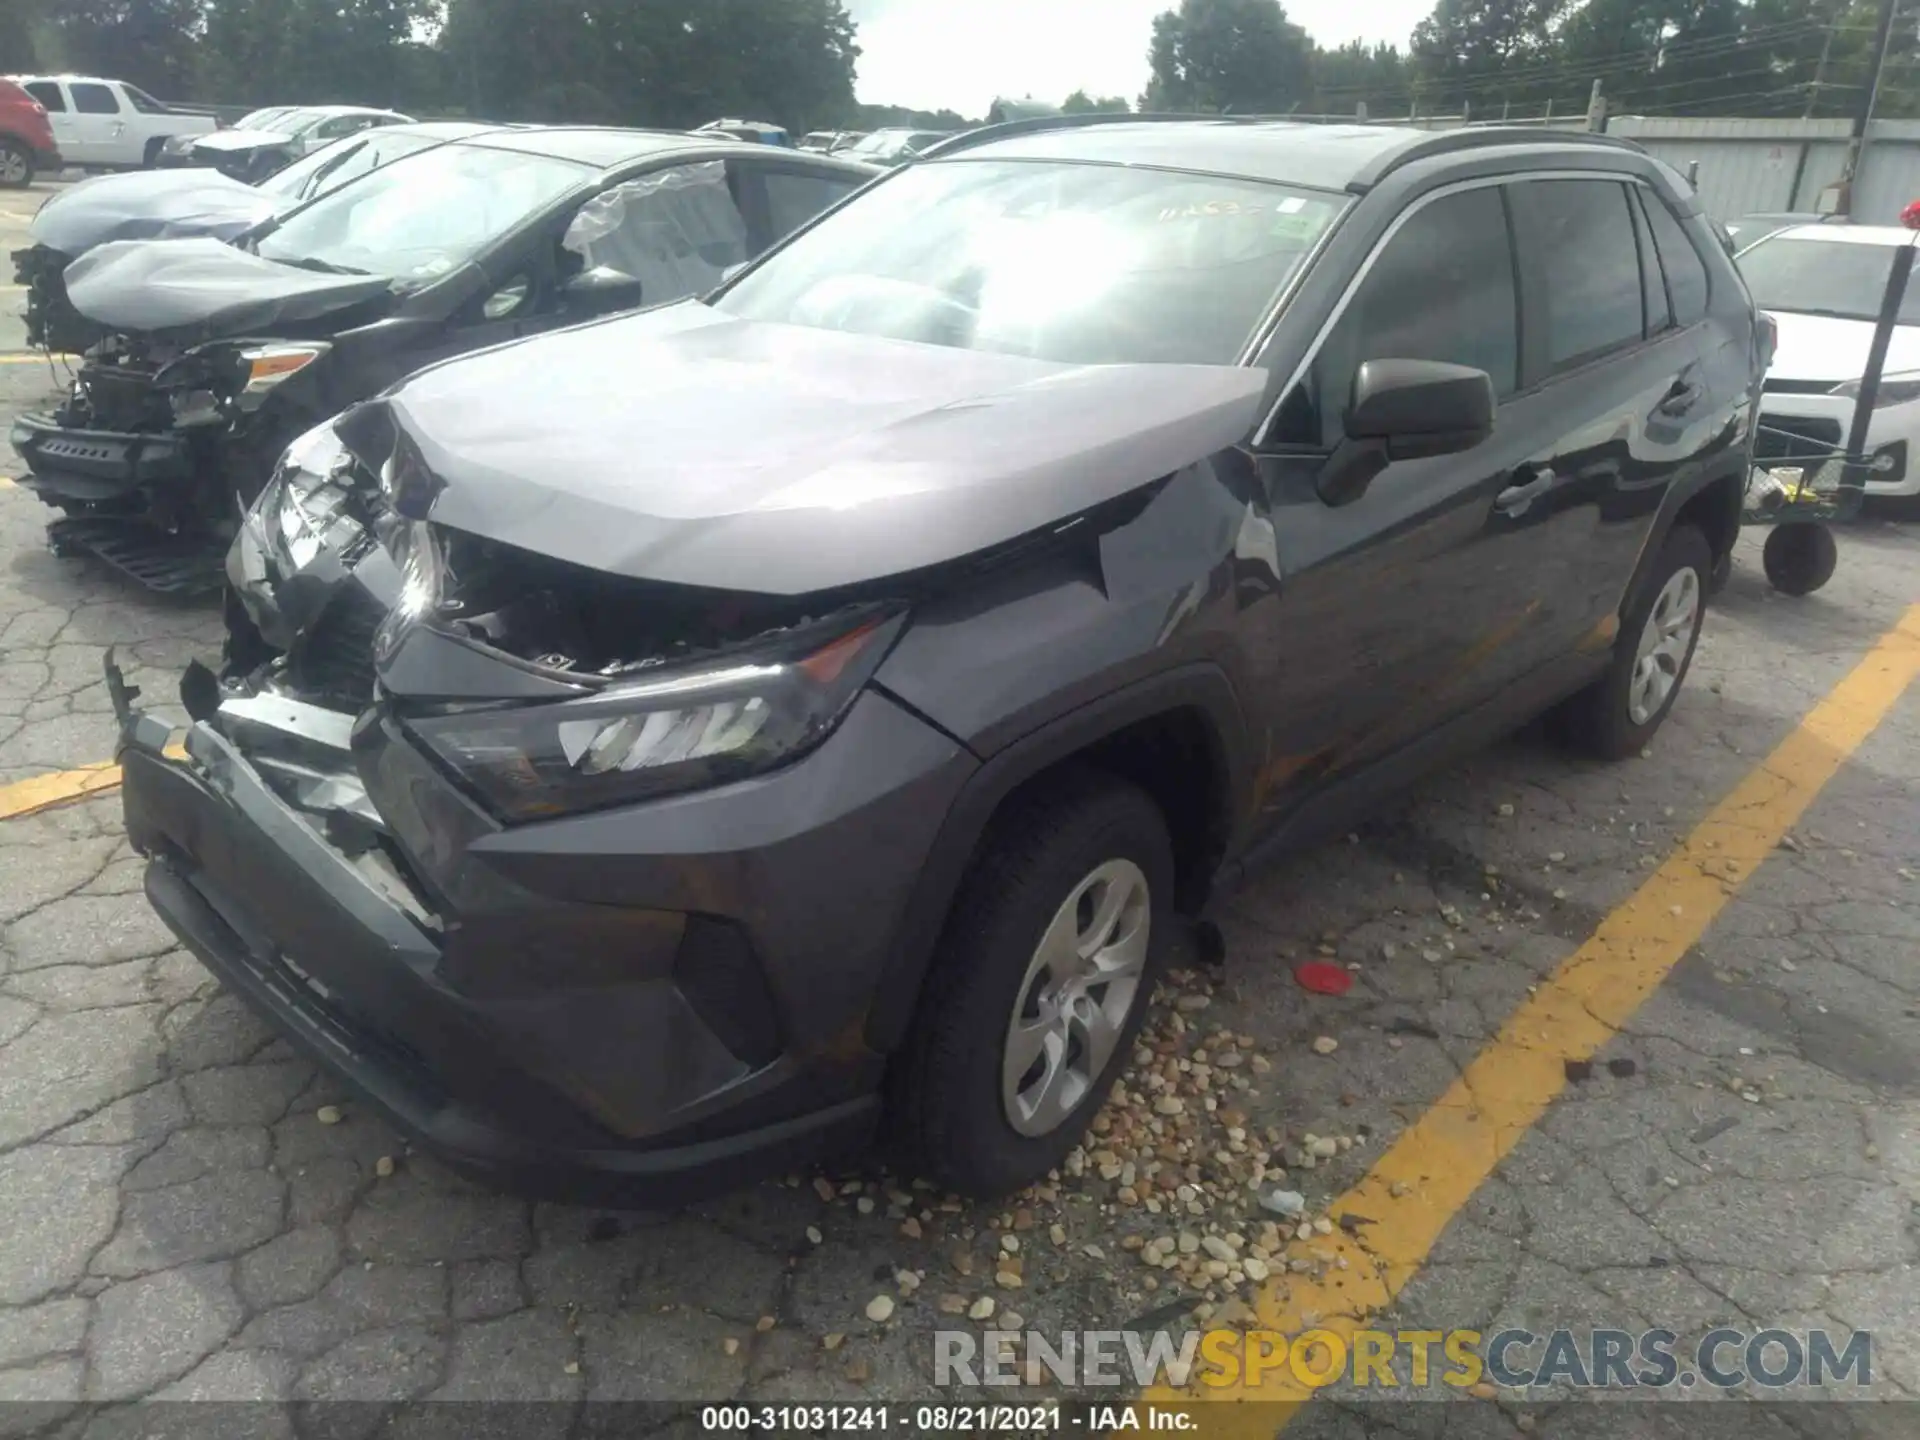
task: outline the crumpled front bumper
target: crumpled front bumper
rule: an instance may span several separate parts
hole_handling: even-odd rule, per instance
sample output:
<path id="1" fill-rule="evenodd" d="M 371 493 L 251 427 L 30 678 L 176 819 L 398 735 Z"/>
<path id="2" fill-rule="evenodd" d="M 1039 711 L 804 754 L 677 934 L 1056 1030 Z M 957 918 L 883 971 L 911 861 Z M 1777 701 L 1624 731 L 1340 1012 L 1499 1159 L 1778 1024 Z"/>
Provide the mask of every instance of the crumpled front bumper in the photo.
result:
<path id="1" fill-rule="evenodd" d="M 824 1057 L 799 1034 L 808 1024 L 787 1010 L 772 1033 L 753 1034 L 754 994 L 770 995 L 752 935 L 728 915 L 736 858 L 717 854 L 704 899 L 717 910 L 591 903 L 525 889 L 513 867 L 483 878 L 471 873 L 503 835 L 375 710 L 358 719 L 351 740 L 356 770 L 402 819 L 406 840 L 390 848 L 343 842 L 355 806 L 322 815 L 292 805 L 215 719 L 190 726 L 182 754 L 167 723 L 139 709 L 109 655 L 107 679 L 121 727 L 124 811 L 130 841 L 149 861 L 145 889 L 159 916 L 204 963 L 286 1035 L 420 1143 L 470 1175 L 524 1193 L 573 1200 L 659 1205 L 717 1191 L 867 1142 L 877 1118 L 880 1059 L 855 1047 Z M 873 950 L 865 937 L 824 931 L 804 938 L 811 953 Z M 854 976 L 816 977 L 815 988 L 844 989 Z M 724 1000 L 738 986 L 731 1034 Z M 490 914 L 464 897 L 489 895 Z M 773 980 L 780 993 L 807 976 Z M 684 889 L 684 873 L 660 881 Z"/>
<path id="2" fill-rule="evenodd" d="M 30 471 L 20 482 L 50 504 L 72 503 L 96 508 L 130 501 L 149 486 L 184 482 L 192 474 L 185 437 L 173 432 L 126 432 L 68 428 L 48 413 L 27 413 L 14 419 L 8 439 Z"/>

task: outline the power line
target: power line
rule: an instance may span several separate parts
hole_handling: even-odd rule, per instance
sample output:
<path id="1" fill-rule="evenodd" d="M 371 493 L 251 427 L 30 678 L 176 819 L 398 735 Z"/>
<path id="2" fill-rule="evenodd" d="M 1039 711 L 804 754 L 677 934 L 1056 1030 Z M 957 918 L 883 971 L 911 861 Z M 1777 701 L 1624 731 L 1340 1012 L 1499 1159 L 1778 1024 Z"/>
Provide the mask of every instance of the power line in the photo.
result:
<path id="1" fill-rule="evenodd" d="M 1803 19 L 1755 28 L 1737 36 L 1723 36 L 1674 43 L 1657 49 L 1572 63 L 1549 61 L 1475 75 L 1447 87 L 1451 91 L 1474 88 L 1494 89 L 1515 87 L 1535 81 L 1604 78 L 1606 74 L 1639 71 L 1651 73 L 1667 63 L 1714 58 L 1748 48 L 1757 43 L 1778 43 L 1789 38 L 1812 35 L 1829 28 L 1817 20 Z M 1326 94 L 1359 93 L 1368 88 L 1360 84 L 1334 88 Z"/>

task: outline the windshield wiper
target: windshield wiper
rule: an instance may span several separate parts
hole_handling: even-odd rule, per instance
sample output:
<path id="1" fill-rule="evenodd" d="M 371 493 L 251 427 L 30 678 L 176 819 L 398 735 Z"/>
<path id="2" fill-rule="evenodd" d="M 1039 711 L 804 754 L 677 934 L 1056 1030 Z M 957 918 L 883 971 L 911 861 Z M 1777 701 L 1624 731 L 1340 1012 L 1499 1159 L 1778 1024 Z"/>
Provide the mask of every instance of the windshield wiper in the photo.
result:
<path id="1" fill-rule="evenodd" d="M 361 276 L 368 275 L 373 272 L 345 266 L 312 257 L 305 257 L 298 259 L 282 259 L 275 262 L 295 267 L 326 274 Z"/>

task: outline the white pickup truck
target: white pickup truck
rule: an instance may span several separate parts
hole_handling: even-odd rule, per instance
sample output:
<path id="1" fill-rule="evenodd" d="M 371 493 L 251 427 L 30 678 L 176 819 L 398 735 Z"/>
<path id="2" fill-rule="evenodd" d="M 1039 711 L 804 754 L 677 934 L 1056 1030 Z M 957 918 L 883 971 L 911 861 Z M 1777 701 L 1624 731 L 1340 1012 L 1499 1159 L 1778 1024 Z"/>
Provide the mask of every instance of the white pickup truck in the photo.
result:
<path id="1" fill-rule="evenodd" d="M 152 165 L 163 143 L 174 135 L 211 132 L 217 125 L 211 116 L 176 112 L 131 84 L 116 80 L 67 75 L 10 77 L 46 108 L 62 158 L 71 166 L 99 169 L 129 169 Z"/>

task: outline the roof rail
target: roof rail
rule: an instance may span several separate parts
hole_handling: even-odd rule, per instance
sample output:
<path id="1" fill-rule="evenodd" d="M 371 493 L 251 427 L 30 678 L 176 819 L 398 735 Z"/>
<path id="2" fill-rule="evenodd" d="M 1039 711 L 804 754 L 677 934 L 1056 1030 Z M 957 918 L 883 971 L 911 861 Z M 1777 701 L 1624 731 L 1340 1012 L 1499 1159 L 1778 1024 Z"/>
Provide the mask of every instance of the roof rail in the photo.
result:
<path id="1" fill-rule="evenodd" d="M 1102 112 L 1084 114 L 1039 116 L 978 127 L 960 132 L 921 151 L 917 158 L 926 159 L 947 155 L 981 144 L 1022 135 L 1119 123 L 1216 123 L 1239 124 L 1274 121 L 1286 117 L 1266 116 L 1240 116 L 1227 114 Z"/>
<path id="2" fill-rule="evenodd" d="M 1643 147 L 1630 140 L 1597 132 L 1548 130 L 1521 126 L 1488 126 L 1429 132 L 1378 155 L 1361 167 L 1347 187 L 1356 194 L 1372 188 L 1388 175 L 1408 164 L 1441 155 L 1506 146 L 1533 145 L 1591 146 L 1647 154 Z"/>

